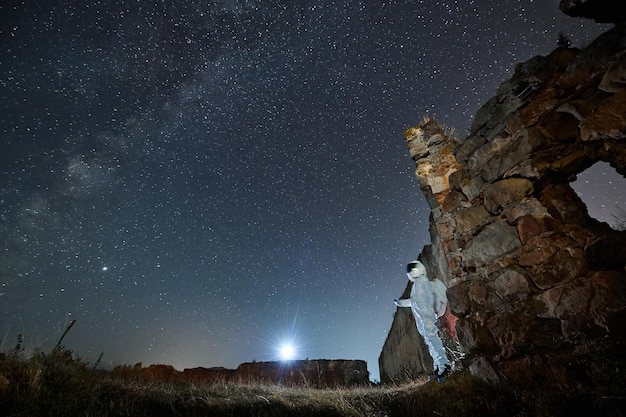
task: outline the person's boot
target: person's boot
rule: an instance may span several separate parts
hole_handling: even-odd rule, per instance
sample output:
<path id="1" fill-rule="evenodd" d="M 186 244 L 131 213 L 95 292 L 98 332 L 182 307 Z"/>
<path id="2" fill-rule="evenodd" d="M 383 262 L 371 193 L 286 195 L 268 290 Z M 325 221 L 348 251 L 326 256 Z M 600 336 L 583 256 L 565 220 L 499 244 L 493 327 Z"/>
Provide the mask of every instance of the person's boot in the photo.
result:
<path id="1" fill-rule="evenodd" d="M 437 375 L 437 378 L 438 382 L 443 382 L 447 376 L 451 373 L 452 370 L 450 364 L 446 364 L 443 371 Z"/>

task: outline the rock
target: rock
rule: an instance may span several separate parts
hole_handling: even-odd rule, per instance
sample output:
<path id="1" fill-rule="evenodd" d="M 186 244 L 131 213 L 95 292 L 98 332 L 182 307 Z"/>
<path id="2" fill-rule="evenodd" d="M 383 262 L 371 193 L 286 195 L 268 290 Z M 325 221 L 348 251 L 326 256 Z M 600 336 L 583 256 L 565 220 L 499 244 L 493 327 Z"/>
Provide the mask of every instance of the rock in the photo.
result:
<path id="1" fill-rule="evenodd" d="M 525 275 L 522 271 L 514 269 L 507 269 L 496 276 L 494 283 L 496 292 L 499 297 L 506 301 L 514 303 L 526 299 L 531 293 L 531 289 L 528 281 Z"/>
<path id="2" fill-rule="evenodd" d="M 624 139 L 626 136 L 626 90 L 623 89 L 597 105 L 591 114 L 580 122 L 580 133 L 582 141 L 588 141 L 611 138 L 616 139 Z"/>
<path id="3" fill-rule="evenodd" d="M 457 226 L 457 230 L 462 233 L 471 233 L 486 222 L 491 219 L 491 217 L 484 206 L 477 206 L 475 207 L 470 207 L 459 210 L 455 212 L 455 222 Z"/>
<path id="4" fill-rule="evenodd" d="M 169 365 L 151 365 L 146 368 L 138 368 L 138 376 L 146 380 L 173 383 L 182 381 L 202 384 L 217 383 L 257 383 L 262 382 L 274 384 L 280 383 L 291 386 L 303 386 L 321 388 L 328 388 L 369 384 L 369 375 L 366 362 L 361 360 L 296 360 L 284 362 L 255 362 L 243 363 L 234 370 L 220 367 L 210 368 L 190 368 L 180 372 Z"/>
<path id="5" fill-rule="evenodd" d="M 361 385 L 369 383 L 369 375 L 365 361 L 357 360 L 296 360 L 285 362 L 252 362 L 240 364 L 231 377 L 231 382 L 246 383 L 263 381 L 271 383 L 280 383 L 290 386 L 307 386 L 321 388 Z"/>
<path id="6" fill-rule="evenodd" d="M 550 216 L 548 211 L 534 196 L 529 198 L 523 198 L 508 205 L 502 212 L 503 214 L 511 224 L 515 224 L 519 219 L 528 216 L 530 216 L 536 219 L 540 219 Z"/>
<path id="7" fill-rule="evenodd" d="M 487 327 L 474 318 L 469 318 L 465 319 L 459 319 L 457 323 L 457 333 L 461 344 L 466 351 L 471 354 L 487 353 L 496 352 L 497 350 L 497 345 L 494 340 Z"/>
<path id="8" fill-rule="evenodd" d="M 468 166 L 470 170 L 479 172 L 483 180 L 491 182 L 506 175 L 508 171 L 512 170 L 524 160 L 528 156 L 532 149 L 527 132 L 524 132 L 517 137 L 500 136 L 479 148 L 468 160 Z"/>
<path id="9" fill-rule="evenodd" d="M 514 202 L 520 201 L 530 195 L 533 191 L 533 185 L 529 180 L 522 178 L 512 178 L 495 182 L 486 188 L 484 198 L 485 207 L 491 214 L 498 214 L 508 205 Z"/>
<path id="10" fill-rule="evenodd" d="M 157 365 L 151 365 L 146 368 L 142 368 L 140 374 L 142 378 L 151 380 L 155 381 L 166 382 L 173 382 L 179 379 L 180 373 L 176 369 L 169 365 L 155 364 Z"/>
<path id="11" fill-rule="evenodd" d="M 499 368 L 501 372 L 510 383 L 515 384 L 523 384 L 527 381 L 532 380 L 542 381 L 543 388 L 547 387 L 561 389 L 567 385 L 568 375 L 567 359 L 562 355 L 547 356 L 538 354 L 530 354 L 500 364 Z"/>
<path id="12" fill-rule="evenodd" d="M 447 290 L 448 301 L 451 312 L 458 317 L 462 318 L 467 316 L 471 311 L 471 301 L 469 295 L 470 285 L 475 281 L 466 281 L 455 285 Z"/>
<path id="13" fill-rule="evenodd" d="M 622 1 L 618 0 L 561 0 L 559 7 L 561 11 L 570 16 L 575 17 L 580 17 L 589 18 L 601 23 L 617 23 L 626 21 L 626 10 Z"/>
<path id="14" fill-rule="evenodd" d="M 516 66 L 515 74 L 498 88 L 495 95 L 477 113 L 468 136 L 463 141 L 448 137 L 433 119 L 415 127 L 408 144 L 410 155 L 415 158 L 417 179 L 431 210 L 429 229 L 431 244 L 424 248 L 428 274 L 446 283 L 450 312 L 459 319 L 456 323 L 458 342 L 466 354 L 465 363 L 473 374 L 493 383 L 502 378 L 512 385 L 562 389 L 594 396 L 599 392 L 626 392 L 626 379 L 617 376 L 626 366 L 623 348 L 626 343 L 626 232 L 618 232 L 605 223 L 591 218 L 584 203 L 570 185 L 577 175 L 599 161 L 606 161 L 620 174 L 626 176 L 626 99 L 625 66 L 626 23 L 619 24 L 582 49 L 558 48 L 546 57 L 537 57 Z M 400 375 L 403 365 L 418 357 L 414 350 L 418 344 L 398 314 L 381 353 L 381 375 Z M 611 2 L 562 2 L 570 13 L 600 17 Z"/>
<path id="15" fill-rule="evenodd" d="M 421 188 L 426 191 L 441 205 L 450 189 L 449 182 L 449 176 L 458 169 L 458 164 L 454 155 L 454 151 L 458 145 L 458 140 L 446 134 L 444 130 L 436 121 L 426 118 L 422 124 L 406 131 L 404 137 L 413 159 L 416 161 L 416 175 Z M 424 152 L 423 145 L 428 144 L 428 150 Z"/>
<path id="16" fill-rule="evenodd" d="M 605 281 L 599 274 L 575 280 L 548 290 L 541 294 L 538 298 L 545 308 L 539 317 L 556 318 L 560 320 L 563 335 L 567 337 L 586 335 L 596 335 L 603 334 L 608 330 L 607 319 L 614 309 L 613 304 L 615 302 Z"/>
<path id="17" fill-rule="evenodd" d="M 615 232 L 611 231 L 604 235 L 595 239 L 585 247 L 585 258 L 596 267 L 604 269 L 607 268 L 614 268 L 626 265 L 626 232 Z"/>
<path id="18" fill-rule="evenodd" d="M 481 266 L 489 263 L 513 250 L 522 246 L 515 228 L 503 222 L 495 222 L 485 227 L 475 238 L 471 240 L 463 251 L 464 257 L 463 265 L 467 267 L 472 267 Z"/>
<path id="19" fill-rule="evenodd" d="M 433 368 L 433 362 L 428 352 L 428 348 L 423 339 L 418 333 L 415 321 L 410 308 L 398 308 L 393 319 L 392 329 L 388 334 L 379 357 L 379 367 L 381 370 L 381 381 L 402 381 L 431 373 Z"/>
<path id="20" fill-rule="evenodd" d="M 543 187 L 541 191 L 539 200 L 544 207 L 548 210 L 550 216 L 562 223 L 567 224 L 585 224 L 588 220 L 588 216 L 586 207 L 580 198 L 568 184 L 561 182 L 552 182 Z"/>
<path id="21" fill-rule="evenodd" d="M 468 207 L 469 205 L 466 197 L 463 193 L 453 190 L 445 196 L 443 204 L 443 208 L 445 212 L 451 212 L 457 208 Z"/>
<path id="22" fill-rule="evenodd" d="M 547 264 L 557 252 L 558 248 L 551 240 L 552 235 L 542 235 L 535 238 L 529 239 L 522 249 L 522 253 L 518 259 L 519 266 L 533 266 Z"/>
<path id="23" fill-rule="evenodd" d="M 604 75 L 598 87 L 600 90 L 611 93 L 617 93 L 626 88 L 626 55 L 621 55 L 618 59 L 608 70 Z"/>
<path id="24" fill-rule="evenodd" d="M 584 252 L 579 248 L 565 248 L 557 251 L 554 256 L 550 257 L 549 262 L 537 264 L 532 268 L 529 274 L 534 284 L 539 288 L 543 290 L 549 289 L 556 285 L 572 280 L 584 274 L 587 269 L 587 264 L 584 258 Z"/>
<path id="25" fill-rule="evenodd" d="M 429 154 L 428 143 L 428 137 L 425 135 L 423 130 L 414 128 L 406 131 L 404 135 L 407 145 L 409 149 L 409 154 L 412 159 L 415 160 L 421 159 L 425 157 Z"/>
<path id="26" fill-rule="evenodd" d="M 592 100 L 586 99 L 587 100 L 580 99 L 572 100 L 561 104 L 556 110 L 557 114 L 553 117 L 557 117 L 559 113 L 565 113 L 570 115 L 576 119 L 579 122 L 591 114 L 595 107 L 595 105 Z M 579 135 L 579 128 L 578 123 L 569 119 L 570 122 L 567 124 L 567 131 L 573 131 L 574 134 L 572 139 L 576 139 Z M 559 134 L 563 131 L 561 125 L 554 126 L 554 118 L 550 118 L 548 126 L 551 132 L 556 131 L 555 134 Z M 573 126 L 569 126 L 571 122 L 574 122 Z"/>
<path id="27" fill-rule="evenodd" d="M 487 327 L 495 342 L 501 350 L 496 356 L 497 360 L 509 358 L 525 349 L 529 339 L 530 324 L 532 320 L 532 316 L 525 313 L 508 311 L 490 316 L 486 323 Z"/>
<path id="28" fill-rule="evenodd" d="M 205 367 L 198 367 L 194 368 L 185 368 L 182 373 L 182 378 L 186 381 L 198 384 L 223 383 L 233 380 L 234 370 L 221 367 L 203 368 Z"/>
<path id="29" fill-rule="evenodd" d="M 449 179 L 450 184 L 451 188 L 462 191 L 468 200 L 472 200 L 476 198 L 480 195 L 484 182 L 481 177 L 474 176 L 470 176 L 467 171 L 463 169 L 454 172 L 450 174 Z"/>
<path id="30" fill-rule="evenodd" d="M 548 222 L 546 221 L 544 217 L 536 218 L 530 215 L 526 215 L 520 219 L 517 225 L 517 229 L 520 240 L 524 245 L 529 239 L 542 234 L 549 230 Z"/>
<path id="31" fill-rule="evenodd" d="M 469 370 L 472 375 L 491 384 L 496 385 L 501 382 L 501 378 L 497 371 L 494 368 L 484 357 L 480 357 L 469 365 Z"/>

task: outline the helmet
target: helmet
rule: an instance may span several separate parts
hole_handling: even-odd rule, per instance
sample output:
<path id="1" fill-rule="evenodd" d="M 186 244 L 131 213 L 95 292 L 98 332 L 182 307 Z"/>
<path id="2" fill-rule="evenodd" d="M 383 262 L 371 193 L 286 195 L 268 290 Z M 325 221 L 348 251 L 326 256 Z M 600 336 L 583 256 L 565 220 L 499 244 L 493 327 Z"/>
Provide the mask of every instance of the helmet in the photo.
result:
<path id="1" fill-rule="evenodd" d="M 407 264 L 407 270 L 406 272 L 408 273 L 413 269 L 419 264 L 421 264 L 421 262 L 417 260 L 413 260 Z"/>
<path id="2" fill-rule="evenodd" d="M 409 278 L 414 278 L 421 275 L 425 275 L 426 274 L 426 270 L 424 266 L 420 261 L 416 260 L 412 261 L 407 264 L 407 273 L 409 276 Z"/>

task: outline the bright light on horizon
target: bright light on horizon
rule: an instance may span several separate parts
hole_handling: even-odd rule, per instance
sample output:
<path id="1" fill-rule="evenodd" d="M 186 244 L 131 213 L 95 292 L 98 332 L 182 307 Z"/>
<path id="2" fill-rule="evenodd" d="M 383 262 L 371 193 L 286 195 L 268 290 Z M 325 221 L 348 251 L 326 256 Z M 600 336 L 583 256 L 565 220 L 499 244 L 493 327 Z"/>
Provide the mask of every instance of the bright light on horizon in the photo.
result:
<path id="1" fill-rule="evenodd" d="M 285 361 L 298 360 L 304 356 L 310 356 L 312 344 L 310 341 L 310 337 L 305 334 L 306 325 L 302 320 L 298 318 L 298 313 L 289 313 L 288 311 L 284 313 L 284 321 L 281 326 L 280 322 L 277 328 L 273 330 L 262 332 L 264 336 L 262 340 L 266 343 L 268 350 L 264 358 L 274 361 Z"/>
<path id="2" fill-rule="evenodd" d="M 293 359 L 295 355 L 295 350 L 294 346 L 290 343 L 285 343 L 280 347 L 279 352 L 281 360 L 287 361 Z"/>

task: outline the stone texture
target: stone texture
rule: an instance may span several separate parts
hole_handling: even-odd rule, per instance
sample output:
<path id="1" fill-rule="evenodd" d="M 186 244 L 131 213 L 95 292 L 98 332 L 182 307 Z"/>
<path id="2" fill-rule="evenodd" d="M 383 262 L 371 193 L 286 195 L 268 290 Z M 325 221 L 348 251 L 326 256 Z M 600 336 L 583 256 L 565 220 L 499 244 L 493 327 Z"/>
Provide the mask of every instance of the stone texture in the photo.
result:
<path id="1" fill-rule="evenodd" d="M 581 17 L 593 19 L 597 22 L 608 23 L 617 23 L 626 21 L 626 11 L 622 0 L 561 0 L 559 6 L 562 11 L 570 16 L 577 17 Z"/>
<path id="2" fill-rule="evenodd" d="M 194 368 L 187 368 L 182 371 L 182 378 L 186 381 L 198 384 L 207 383 L 224 383 L 233 380 L 233 375 L 235 370 L 219 367 L 203 368 L 205 367 L 198 367 Z"/>
<path id="3" fill-rule="evenodd" d="M 486 381 L 524 386 L 542 384 L 549 388 L 578 390 L 591 389 L 614 394 L 626 392 L 626 381 L 620 375 L 626 364 L 626 234 L 590 217 L 586 207 L 570 185 L 577 175 L 598 161 L 606 161 L 620 174 L 626 176 L 626 52 L 626 24 L 618 24 L 583 49 L 558 48 L 546 57 L 537 57 L 516 66 L 515 74 L 498 88 L 495 95 L 477 112 L 467 138 L 460 140 L 450 136 L 433 120 L 426 120 L 404 134 L 416 167 L 417 180 L 431 208 L 429 230 L 432 243 L 423 250 L 423 260 L 430 275 L 447 284 L 450 312 L 456 319 L 456 334 L 465 359 L 455 360 Z M 416 331 L 397 313 L 381 355 L 381 380 L 403 373 L 403 365 L 417 357 Z M 561 8 L 571 14 L 605 20 L 607 10 L 622 2 L 561 2 Z M 603 4 L 601 8 L 586 8 L 591 4 Z M 610 14 L 611 19 L 621 19 L 618 14 Z"/>
<path id="4" fill-rule="evenodd" d="M 580 122 L 580 127 L 581 137 L 583 141 L 588 141 L 606 138 L 623 139 L 626 135 L 626 90 L 622 89 L 597 105 L 590 115 Z M 622 88 L 626 86 L 625 83 Z"/>
<path id="5" fill-rule="evenodd" d="M 494 282 L 496 294 L 504 300 L 512 303 L 526 299 L 531 293 L 529 282 L 525 275 L 522 271 L 514 269 L 508 269 L 497 275 Z"/>
<path id="6" fill-rule="evenodd" d="M 584 247 L 585 255 L 586 259 L 597 268 L 615 268 L 623 265 L 623 260 L 626 259 L 626 235 L 623 233 L 610 231 L 603 235 L 586 243 Z"/>
<path id="7" fill-rule="evenodd" d="M 416 324 L 410 308 L 398 308 L 393 319 L 392 329 L 388 334 L 383 347 L 382 352 L 379 358 L 379 367 L 381 370 L 381 380 L 398 382 L 416 378 L 421 375 L 429 374 L 432 370 L 433 366 L 433 362 L 428 352 L 428 348 L 423 339 L 416 330 Z"/>
<path id="8" fill-rule="evenodd" d="M 394 316 L 392 326 L 385 341 L 378 361 L 381 374 L 381 381 L 388 382 L 397 382 L 414 379 L 431 373 L 433 369 L 433 362 L 424 339 L 418 332 L 414 317 L 410 308 L 398 308 Z M 463 355 L 458 344 L 457 324 L 458 317 L 452 313 L 451 309 L 447 309 L 445 314 L 437 321 L 444 344 L 449 352 L 454 352 L 455 355 Z M 440 276 L 441 267 L 437 267 L 440 260 L 440 253 L 433 250 L 433 245 L 426 245 L 417 258 L 425 265 L 429 276 Z M 397 298 L 409 298 L 412 284 L 408 281 L 403 293 Z"/>
<path id="9" fill-rule="evenodd" d="M 150 380 L 170 383 L 184 381 L 198 384 L 219 383 L 278 383 L 290 386 L 301 386 L 323 388 L 363 385 L 369 384 L 369 375 L 366 362 L 361 360 L 297 360 L 285 362 L 253 362 L 240 364 L 237 369 L 215 368 L 195 368 L 178 371 L 170 365 L 151 365 L 143 369 L 139 363 L 129 370 L 120 370 L 116 368 L 113 372 L 116 376 L 122 377 L 141 378 Z"/>
<path id="10" fill-rule="evenodd" d="M 407 130 L 404 134 L 411 158 L 416 161 L 416 175 L 419 180 L 420 188 L 433 197 L 437 204 L 442 204 L 449 190 L 449 177 L 459 166 L 452 151 L 458 144 L 458 140 L 448 135 L 436 122 L 427 119 L 423 124 Z M 435 206 L 434 202 L 431 207 Z"/>
<path id="11" fill-rule="evenodd" d="M 536 198 L 532 197 L 530 198 L 523 198 L 510 204 L 506 208 L 502 213 L 510 223 L 514 223 L 519 219 L 527 215 L 529 215 L 535 218 L 544 218 L 549 216 L 548 211 Z"/>
<path id="12" fill-rule="evenodd" d="M 537 218 L 533 216 L 529 215 L 525 215 L 517 220 L 517 229 L 520 240 L 522 244 L 526 244 L 529 240 L 550 230 L 550 222 L 544 217 Z"/>
<path id="13" fill-rule="evenodd" d="M 524 178 L 510 178 L 495 182 L 488 187 L 487 188 L 484 195 L 484 204 L 486 209 L 493 214 L 498 214 L 510 204 L 522 200 L 533 192 L 533 187 L 531 182 Z"/>
<path id="14" fill-rule="evenodd" d="M 365 361 L 355 360 L 300 360 L 285 362 L 260 362 L 244 363 L 240 365 L 231 376 L 231 380 L 239 383 L 260 382 L 280 383 L 291 386 L 307 386 L 319 388 L 338 387 L 344 386 L 365 385 L 369 383 L 369 375 Z"/>
<path id="15" fill-rule="evenodd" d="M 468 243 L 463 252 L 464 260 L 463 265 L 467 267 L 473 267 L 485 265 L 515 249 L 522 247 L 516 230 L 514 227 L 503 222 L 496 222 L 487 226 L 473 239 Z"/>
<path id="16" fill-rule="evenodd" d="M 545 290 L 574 279 L 584 274 L 587 269 L 584 254 L 581 249 L 573 248 L 566 248 L 562 249 L 554 248 L 555 254 L 542 263 L 538 263 L 530 269 L 529 274 L 535 285 L 540 289 Z"/>
<path id="17" fill-rule="evenodd" d="M 5 377 L 1 372 L 0 375 L 0 392 L 1 392 L 8 389 L 10 385 L 10 382 L 7 377 Z"/>
<path id="18" fill-rule="evenodd" d="M 457 333 L 461 344 L 467 351 L 471 352 L 487 354 L 497 351 L 497 345 L 491 333 L 485 325 L 475 318 L 467 318 L 458 322 L 457 327 Z M 478 358 L 480 355 L 476 355 Z"/>
<path id="19" fill-rule="evenodd" d="M 495 384 L 499 383 L 501 379 L 496 370 L 483 358 L 479 358 L 469 365 L 469 369 L 472 374 L 485 381 Z"/>
<path id="20" fill-rule="evenodd" d="M 470 176 L 467 171 L 463 169 L 460 169 L 450 174 L 449 178 L 449 182 L 452 189 L 456 189 L 462 191 L 468 200 L 472 200 L 476 198 L 480 195 L 484 181 L 479 177 L 473 176 L 475 177 Z"/>
<path id="21" fill-rule="evenodd" d="M 491 217 L 484 206 L 475 206 L 462 209 L 455 213 L 455 219 L 457 230 L 461 233 L 471 233 L 476 230 L 479 226 L 483 225 L 486 221 L 491 219 Z"/>
<path id="22" fill-rule="evenodd" d="M 532 316 L 528 314 L 514 311 L 508 311 L 492 315 L 486 320 L 486 325 L 500 351 L 495 355 L 495 360 L 510 358 L 521 351 L 520 350 L 527 346 L 529 342 L 530 332 L 530 324 L 532 320 Z"/>
<path id="23" fill-rule="evenodd" d="M 626 86 L 626 55 L 621 55 L 616 62 L 612 64 L 608 71 L 604 75 L 598 87 L 600 90 L 611 93 L 620 93 Z"/>

